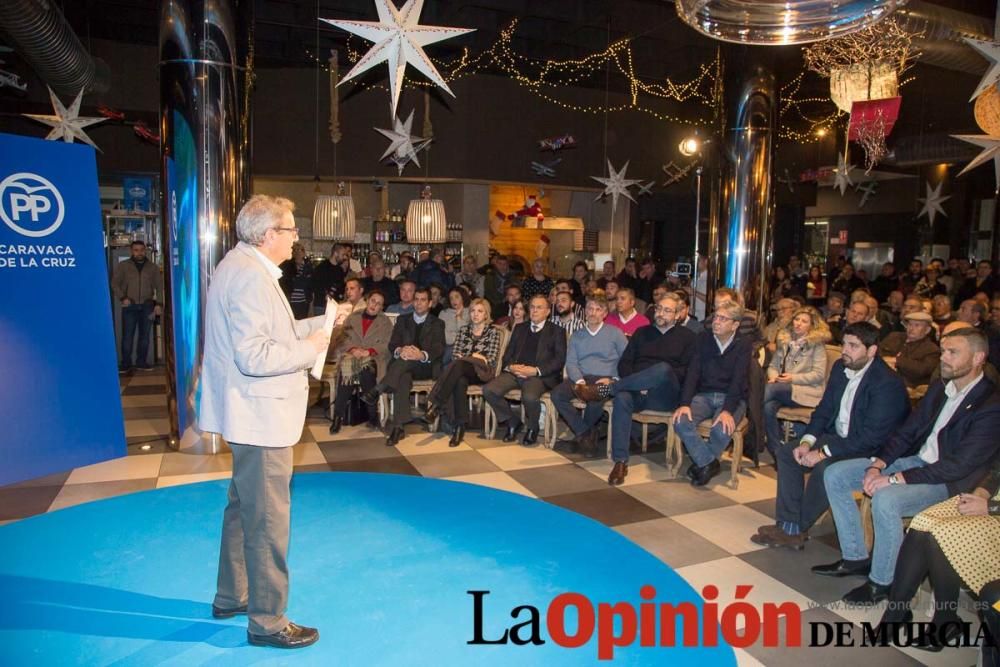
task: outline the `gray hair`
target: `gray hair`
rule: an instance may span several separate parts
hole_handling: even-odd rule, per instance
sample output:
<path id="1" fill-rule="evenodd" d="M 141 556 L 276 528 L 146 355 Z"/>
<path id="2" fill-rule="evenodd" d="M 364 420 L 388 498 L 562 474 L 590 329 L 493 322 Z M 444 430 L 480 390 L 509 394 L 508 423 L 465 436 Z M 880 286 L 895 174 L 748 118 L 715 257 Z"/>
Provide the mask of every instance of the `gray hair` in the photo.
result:
<path id="1" fill-rule="evenodd" d="M 278 226 L 286 213 L 292 213 L 295 208 L 295 203 L 287 198 L 258 194 L 251 197 L 241 209 L 236 220 L 236 226 L 237 236 L 239 240 L 254 246 L 259 246 L 263 243 L 266 232 Z"/>
<path id="2" fill-rule="evenodd" d="M 727 317 L 734 321 L 739 322 L 741 321 L 744 315 L 744 307 L 734 301 L 729 301 L 719 305 L 716 309 L 717 312 L 721 312 Z"/>

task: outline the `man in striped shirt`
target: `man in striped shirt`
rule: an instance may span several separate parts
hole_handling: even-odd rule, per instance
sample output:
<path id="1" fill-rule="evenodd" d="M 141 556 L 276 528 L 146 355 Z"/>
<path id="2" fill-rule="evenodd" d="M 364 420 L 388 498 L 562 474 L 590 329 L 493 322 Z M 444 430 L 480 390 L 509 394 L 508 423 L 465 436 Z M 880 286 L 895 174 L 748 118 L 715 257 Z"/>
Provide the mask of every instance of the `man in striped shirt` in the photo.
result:
<path id="1" fill-rule="evenodd" d="M 585 326 L 584 321 L 577 315 L 572 293 L 568 291 L 562 291 L 557 294 L 555 306 L 553 314 L 550 319 L 555 324 L 565 330 L 568 337 Z"/>

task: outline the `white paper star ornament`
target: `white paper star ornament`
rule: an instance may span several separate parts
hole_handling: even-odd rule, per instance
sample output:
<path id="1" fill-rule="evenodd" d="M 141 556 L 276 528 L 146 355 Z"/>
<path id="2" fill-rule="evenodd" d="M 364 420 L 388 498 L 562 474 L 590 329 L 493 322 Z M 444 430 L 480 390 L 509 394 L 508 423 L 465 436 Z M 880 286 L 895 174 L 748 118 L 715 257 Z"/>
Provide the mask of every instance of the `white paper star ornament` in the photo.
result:
<path id="1" fill-rule="evenodd" d="M 374 0 L 379 19 L 375 22 L 320 19 L 375 44 L 355 65 L 341 81 L 339 85 L 384 62 L 388 65 L 391 100 L 391 114 L 394 118 L 403 84 L 405 66 L 409 63 L 435 84 L 454 97 L 454 95 L 424 51 L 422 47 L 474 31 L 470 29 L 420 25 L 419 20 L 424 0 L 409 0 L 398 10 L 391 0 Z"/>
<path id="2" fill-rule="evenodd" d="M 983 149 L 978 156 L 971 161 L 959 172 L 958 177 L 986 162 L 987 160 L 992 159 L 994 163 L 995 177 L 995 186 L 1000 189 L 1000 137 L 994 137 L 987 135 L 951 135 L 955 138 L 978 146 Z"/>
<path id="3" fill-rule="evenodd" d="M 79 117 L 79 112 L 83 95 L 82 89 L 68 109 L 61 102 L 54 92 L 49 88 L 50 97 L 55 115 L 31 114 L 22 114 L 25 116 L 53 128 L 46 137 L 46 140 L 56 141 L 60 139 L 67 143 L 71 143 L 76 139 L 87 144 L 99 151 L 101 150 L 86 133 L 82 128 L 102 122 L 108 119 L 101 117 Z"/>
<path id="4" fill-rule="evenodd" d="M 394 126 L 392 130 L 373 128 L 390 140 L 390 144 L 380 160 L 391 159 L 396 165 L 400 175 L 403 171 L 406 165 L 411 161 L 420 166 L 417 153 L 429 144 L 429 140 L 411 134 L 414 113 L 412 109 L 405 122 L 401 122 L 398 117 L 394 117 Z"/>
<path id="5" fill-rule="evenodd" d="M 1000 79 L 1000 44 L 987 40 L 979 40 L 965 37 L 965 41 L 989 62 L 989 66 L 969 100 L 970 102 L 978 97 L 991 86 L 997 84 Z"/>
<path id="6" fill-rule="evenodd" d="M 936 214 L 940 213 L 943 217 L 948 217 L 942 206 L 943 202 L 947 201 L 952 196 L 941 196 L 941 190 L 943 186 L 943 181 L 936 186 L 932 188 L 930 182 L 926 182 L 926 198 L 917 198 L 923 205 L 917 217 L 921 217 L 926 215 L 933 226 Z"/>
<path id="7" fill-rule="evenodd" d="M 635 202 L 635 200 L 629 193 L 628 188 L 641 182 L 641 179 L 626 179 L 625 174 L 629 165 L 629 160 L 625 163 L 620 172 L 616 172 L 612 165 L 610 159 L 608 159 L 608 177 L 590 177 L 606 186 L 604 190 L 595 200 L 596 201 L 606 195 L 612 195 L 612 217 L 615 214 L 619 197 L 621 195 L 627 197 L 630 201 Z"/>
<path id="8" fill-rule="evenodd" d="M 855 165 L 849 165 L 843 156 L 838 156 L 838 166 L 834 171 L 834 188 L 840 191 L 842 197 L 849 186 L 855 185 L 850 178 L 850 172 L 855 169 Z"/>

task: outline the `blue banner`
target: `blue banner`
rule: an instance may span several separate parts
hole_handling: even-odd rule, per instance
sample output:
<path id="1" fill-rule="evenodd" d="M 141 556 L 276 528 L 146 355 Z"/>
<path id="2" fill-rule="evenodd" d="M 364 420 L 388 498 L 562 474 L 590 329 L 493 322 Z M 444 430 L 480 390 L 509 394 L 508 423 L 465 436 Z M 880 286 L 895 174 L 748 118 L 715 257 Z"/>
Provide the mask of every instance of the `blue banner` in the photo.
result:
<path id="1" fill-rule="evenodd" d="M 147 177 L 127 177 L 122 180 L 123 185 L 124 205 L 125 209 L 129 211 L 141 211 L 150 212 L 152 199 L 152 179 Z"/>
<path id="2" fill-rule="evenodd" d="M 0 486 L 126 455 L 126 448 L 100 209 L 95 154 L 90 146 L 0 134 L 0 367 L 3 379 L 0 389 Z"/>

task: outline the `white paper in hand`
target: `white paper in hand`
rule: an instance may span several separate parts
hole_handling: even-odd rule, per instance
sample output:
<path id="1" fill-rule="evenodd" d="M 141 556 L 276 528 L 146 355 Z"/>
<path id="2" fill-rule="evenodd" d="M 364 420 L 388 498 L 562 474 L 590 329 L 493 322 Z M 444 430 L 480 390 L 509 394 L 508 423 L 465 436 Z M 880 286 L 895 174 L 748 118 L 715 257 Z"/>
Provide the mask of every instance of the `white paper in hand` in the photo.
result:
<path id="1" fill-rule="evenodd" d="M 325 319 L 323 327 L 328 337 L 331 335 L 335 325 L 338 311 L 338 304 L 334 299 L 328 298 L 325 314 Z M 329 350 L 323 350 L 318 354 L 310 373 L 313 378 L 320 380 L 322 376 L 323 370 L 327 356 Z"/>

